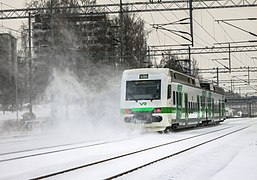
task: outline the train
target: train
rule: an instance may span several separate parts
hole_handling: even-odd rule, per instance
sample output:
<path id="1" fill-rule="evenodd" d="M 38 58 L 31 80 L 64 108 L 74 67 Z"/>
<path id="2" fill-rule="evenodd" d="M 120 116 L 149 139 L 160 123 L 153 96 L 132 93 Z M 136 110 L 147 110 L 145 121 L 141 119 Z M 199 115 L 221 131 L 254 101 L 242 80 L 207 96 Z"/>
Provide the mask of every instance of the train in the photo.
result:
<path id="1" fill-rule="evenodd" d="M 147 131 L 151 131 L 166 132 L 170 130 L 185 127 L 189 127 L 212 124 L 217 124 L 225 120 L 225 100 L 224 89 L 211 83 L 205 82 L 200 82 L 200 80 L 196 78 L 180 72 L 167 68 L 140 68 L 138 69 L 133 69 L 125 70 L 122 75 L 121 86 L 121 95 L 120 110 L 122 121 L 127 125 L 131 127 L 140 127 Z"/>

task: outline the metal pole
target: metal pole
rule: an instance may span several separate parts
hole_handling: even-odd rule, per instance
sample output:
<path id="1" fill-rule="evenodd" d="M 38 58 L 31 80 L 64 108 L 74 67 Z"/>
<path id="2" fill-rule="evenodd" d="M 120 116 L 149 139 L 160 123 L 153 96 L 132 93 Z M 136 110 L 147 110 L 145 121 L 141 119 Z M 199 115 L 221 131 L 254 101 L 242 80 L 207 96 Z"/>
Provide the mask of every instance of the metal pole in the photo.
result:
<path id="1" fill-rule="evenodd" d="M 17 56 L 17 49 L 15 48 L 14 62 L 15 64 L 14 63 L 15 77 L 15 91 L 16 105 L 16 118 L 18 121 L 18 108 L 19 104 L 18 89 L 18 71 Z"/>
<path id="2" fill-rule="evenodd" d="M 248 65 L 248 85 L 250 85 L 250 70 Z"/>
<path id="3" fill-rule="evenodd" d="M 190 29 L 191 41 L 192 47 L 194 47 L 193 32 L 193 12 L 192 14 L 193 9 L 192 4 L 192 0 L 189 0 L 189 4 L 190 16 Z"/>
<path id="4" fill-rule="evenodd" d="M 29 105 L 30 103 L 29 110 L 31 114 L 32 112 L 32 56 L 31 41 L 31 14 L 29 11 L 29 20 L 28 18 L 29 22 L 28 21 L 29 29 L 29 50 L 28 54 L 29 62 Z"/>
<path id="5" fill-rule="evenodd" d="M 232 88 L 233 83 L 233 79 L 231 79 L 231 93 L 233 90 L 233 86 Z"/>
<path id="6" fill-rule="evenodd" d="M 217 77 L 216 75 L 217 79 L 217 86 L 219 86 L 219 68 L 217 66 L 216 70 L 217 68 Z"/>
<path id="7" fill-rule="evenodd" d="M 189 56 L 189 62 L 188 60 L 189 64 L 189 75 L 191 75 L 191 50 L 190 46 L 188 46 Z"/>
<path id="8" fill-rule="evenodd" d="M 231 54 L 230 47 L 230 43 L 228 43 L 229 51 L 229 71 L 231 74 Z"/>
<path id="9" fill-rule="evenodd" d="M 192 0 L 189 0 L 189 9 L 190 13 L 189 11 L 190 17 L 190 28 L 191 42 L 192 47 L 194 46 L 193 33 L 193 15 L 192 13 L 193 9 L 192 4 Z M 189 73 L 191 76 L 191 50 L 190 46 L 188 46 L 189 52 Z"/>
<path id="10" fill-rule="evenodd" d="M 150 47 L 148 46 L 147 54 L 148 60 L 148 67 L 152 66 L 151 65 L 150 58 Z"/>
<path id="11" fill-rule="evenodd" d="M 123 47 L 124 43 L 123 40 L 124 42 L 123 36 L 124 30 L 122 29 L 124 29 L 123 25 L 124 25 L 123 8 L 122 9 L 123 3 L 122 5 L 122 0 L 120 0 L 120 43 L 121 41 L 120 48 L 120 57 L 122 63 L 123 59 Z"/>
<path id="12" fill-rule="evenodd" d="M 51 0 L 50 5 L 50 32 L 51 42 L 50 40 L 51 44 L 51 52 L 52 64 L 52 68 L 55 68 L 56 62 L 55 63 L 54 52 L 54 41 L 53 26 L 53 0 Z"/>

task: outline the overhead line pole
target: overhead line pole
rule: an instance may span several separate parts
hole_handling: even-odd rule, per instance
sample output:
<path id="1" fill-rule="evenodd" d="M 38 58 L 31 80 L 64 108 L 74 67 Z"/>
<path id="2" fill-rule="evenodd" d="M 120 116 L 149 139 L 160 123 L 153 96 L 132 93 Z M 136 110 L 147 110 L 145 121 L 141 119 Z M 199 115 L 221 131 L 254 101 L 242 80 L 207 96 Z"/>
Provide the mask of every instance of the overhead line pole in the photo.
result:
<path id="1" fill-rule="evenodd" d="M 250 85 L 250 69 L 248 65 L 248 85 Z"/>
<path id="2" fill-rule="evenodd" d="M 228 43 L 229 50 L 228 54 L 229 52 L 229 71 L 231 74 L 231 56 L 230 43 Z"/>
<path id="3" fill-rule="evenodd" d="M 194 0 L 189 0 L 189 6 L 190 22 L 190 29 L 191 43 L 192 47 L 194 47 L 194 43 L 193 32 L 193 15 L 192 10 L 193 12 L 193 8 L 192 1 Z M 191 50 L 190 46 L 188 46 L 189 54 L 189 73 L 191 76 Z"/>
<path id="4" fill-rule="evenodd" d="M 191 41 L 192 47 L 194 47 L 194 43 L 193 32 L 193 15 L 192 10 L 193 12 L 192 0 L 189 0 L 189 10 L 190 14 L 189 12 L 190 16 L 190 29 Z"/>
<path id="5" fill-rule="evenodd" d="M 217 66 L 216 71 L 217 69 L 217 76 L 216 74 L 217 78 L 217 84 L 219 87 L 219 68 Z"/>
<path id="6" fill-rule="evenodd" d="M 191 76 L 191 50 L 190 46 L 188 46 L 188 50 L 189 58 L 189 73 Z"/>
<path id="7" fill-rule="evenodd" d="M 120 46 L 120 54 L 121 62 L 123 62 L 123 53 L 124 49 L 123 48 L 124 42 L 124 38 L 123 34 L 124 30 L 123 31 L 124 26 L 123 11 L 123 7 L 122 0 L 120 0 L 120 43 L 121 41 Z"/>
<path id="8" fill-rule="evenodd" d="M 29 12 L 28 24 L 29 28 L 29 49 L 28 53 L 29 63 L 29 105 L 30 103 L 29 110 L 31 114 L 32 112 L 32 50 L 31 43 L 32 45 L 31 40 L 31 30 L 32 32 L 31 27 L 31 13 Z"/>

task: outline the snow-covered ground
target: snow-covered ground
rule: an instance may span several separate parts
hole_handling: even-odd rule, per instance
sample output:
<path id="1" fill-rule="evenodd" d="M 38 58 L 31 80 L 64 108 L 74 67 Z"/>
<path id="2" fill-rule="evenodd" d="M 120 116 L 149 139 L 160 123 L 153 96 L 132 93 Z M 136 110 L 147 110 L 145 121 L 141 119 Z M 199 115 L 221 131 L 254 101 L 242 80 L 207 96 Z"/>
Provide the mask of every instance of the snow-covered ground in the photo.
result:
<path id="1" fill-rule="evenodd" d="M 207 145 L 203 148 L 198 148 L 194 150 L 175 157 L 142 169 L 121 179 L 136 179 L 139 177 L 143 177 L 146 179 L 158 179 L 181 180 L 232 180 L 230 179 L 237 180 L 257 180 L 257 119 L 253 119 L 256 121 L 253 126 L 239 133 L 234 134 L 221 140 L 219 140 Z M 236 124 L 240 123 L 245 124 L 249 124 L 249 119 L 230 119 L 225 122 L 229 124 Z"/>
<path id="2" fill-rule="evenodd" d="M 77 133 L 69 131 L 62 134 L 43 134 L 35 136 L 31 136 L 0 139 L 0 168 L 1 170 L 0 179 L 26 179 L 55 170 L 65 168 L 72 167 L 91 160 L 100 159 L 117 153 L 121 153 L 148 146 L 191 136 L 221 128 L 248 125 L 252 124 L 252 126 L 244 130 L 208 144 L 177 156 L 148 166 L 125 176 L 120 177 L 120 179 L 170 179 L 181 180 L 194 179 L 201 180 L 211 179 L 215 180 L 226 179 L 240 179 L 253 180 L 257 179 L 257 119 L 230 119 L 217 126 L 177 132 L 172 132 L 168 134 L 142 133 L 126 131 L 108 127 L 104 132 L 96 131 L 95 134 L 91 132 Z M 2 160 L 27 155 L 33 153 L 44 153 L 46 151 L 78 146 L 78 144 L 74 145 L 67 145 L 68 143 L 86 141 L 84 144 L 98 143 L 112 140 L 116 142 L 88 148 L 82 148 L 74 150 L 32 157 L 9 161 Z M 87 175 L 77 172 L 74 176 L 71 174 L 61 176 L 60 179 L 91 179 Z M 32 149 L 28 152 L 21 152 L 14 154 L 8 154 L 8 152 L 23 151 L 27 149 Z M 45 147 L 66 144 L 65 146 L 59 147 L 53 147 L 50 149 L 44 149 Z M 31 150 L 34 148 L 41 148 L 38 150 Z M 116 169 L 115 165 L 110 168 Z M 102 169 L 99 172 L 106 170 Z"/>
<path id="3" fill-rule="evenodd" d="M 120 122 L 119 111 L 119 105 L 120 77 L 112 79 L 105 83 L 104 91 L 99 91 L 95 92 L 86 85 L 82 85 L 76 78 L 68 73 L 60 73 L 56 72 L 53 79 L 55 83 L 51 83 L 47 89 L 41 105 L 33 106 L 33 111 L 36 115 L 36 121 L 43 121 L 43 124 L 39 123 L 40 127 L 27 128 L 23 129 L 24 122 L 20 121 L 22 114 L 28 111 L 28 109 L 18 113 L 18 121 L 16 112 L 4 114 L 0 113 L 0 179 L 28 179 L 49 173 L 78 166 L 95 161 L 104 159 L 119 154 L 125 153 L 163 143 L 193 136 L 222 128 L 242 126 L 249 124 L 254 124 L 250 127 L 242 131 L 213 142 L 164 161 L 158 162 L 127 175 L 119 178 L 122 179 L 168 179 L 183 180 L 194 179 L 198 180 L 215 179 L 240 179 L 253 180 L 257 179 L 257 119 L 229 119 L 217 126 L 177 132 L 172 132 L 168 134 L 146 133 L 142 133 L 136 130 L 131 131 Z M 102 173 L 110 170 L 116 170 L 120 167 L 114 165 L 109 165 L 107 169 L 92 169 L 89 174 L 82 170 L 65 174 L 57 178 L 64 179 L 98 179 L 93 177 L 94 172 L 101 174 Z M 183 147 L 195 142 L 189 141 L 185 141 L 173 147 L 169 147 L 172 151 Z M 138 159 L 146 160 L 159 154 L 154 151 L 146 157 L 138 155 Z M 125 165 L 130 161 L 135 159 L 132 158 L 121 163 Z M 93 144 L 99 144 L 94 147 Z M 100 88 L 92 88 L 97 90 Z"/>

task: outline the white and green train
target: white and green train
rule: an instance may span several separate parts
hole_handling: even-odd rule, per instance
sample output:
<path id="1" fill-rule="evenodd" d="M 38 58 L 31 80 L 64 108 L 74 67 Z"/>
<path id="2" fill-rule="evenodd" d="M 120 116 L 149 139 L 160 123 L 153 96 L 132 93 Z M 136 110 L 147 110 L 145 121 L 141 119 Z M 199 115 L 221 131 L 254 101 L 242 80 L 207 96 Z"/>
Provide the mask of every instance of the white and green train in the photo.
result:
<path id="1" fill-rule="evenodd" d="M 142 69 L 137 69 L 125 70 L 122 77 L 121 92 L 121 110 L 122 120 L 127 124 L 134 126 L 139 126 L 152 131 L 164 131 L 172 128 L 202 125 L 200 124 L 218 123 L 225 120 L 225 98 L 223 89 L 210 83 L 200 83 L 198 79 L 176 71 L 166 68 L 146 68 Z"/>

